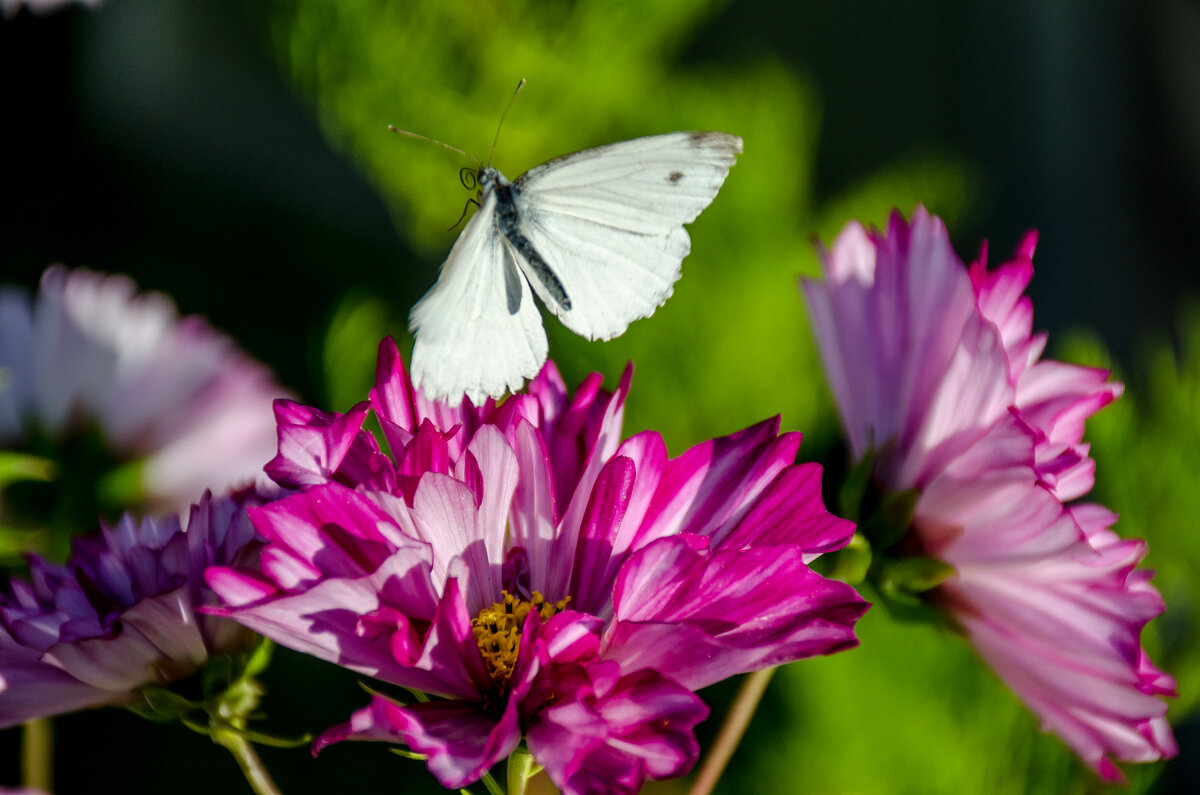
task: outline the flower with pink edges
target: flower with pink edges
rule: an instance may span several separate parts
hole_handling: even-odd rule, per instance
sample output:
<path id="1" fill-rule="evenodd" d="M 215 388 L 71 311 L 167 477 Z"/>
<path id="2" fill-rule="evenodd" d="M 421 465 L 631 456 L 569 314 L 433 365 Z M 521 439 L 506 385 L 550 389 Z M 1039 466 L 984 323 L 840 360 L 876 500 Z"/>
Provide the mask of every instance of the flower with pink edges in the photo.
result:
<path id="1" fill-rule="evenodd" d="M 149 508 L 156 511 L 185 511 L 207 488 L 219 494 L 254 481 L 274 451 L 275 430 L 270 402 L 288 394 L 273 381 L 268 371 L 198 316 L 180 318 L 172 301 L 162 293 L 140 293 L 128 277 L 54 266 L 45 271 L 35 297 L 14 288 L 0 289 L 0 449 L 28 450 L 35 439 L 62 447 L 75 437 L 97 432 L 112 466 L 139 463 L 138 491 Z"/>
<path id="2" fill-rule="evenodd" d="M 346 724 L 325 732 L 314 748 L 349 739 L 400 742 L 426 757 L 428 767 L 447 788 L 464 787 L 517 750 L 522 742 L 563 792 L 635 792 L 646 779 L 681 775 L 699 754 L 693 728 L 709 712 L 693 691 L 732 675 L 856 646 L 853 626 L 867 606 L 850 586 L 817 576 L 807 565 L 815 556 L 846 544 L 855 527 L 824 510 L 818 465 L 794 463 L 800 438 L 769 421 L 702 444 L 671 460 L 658 433 L 644 432 L 622 441 L 619 435 L 631 371 L 610 394 L 593 373 L 570 398 L 552 363 L 520 394 L 498 404 L 446 406 L 415 392 L 391 338 L 384 340 L 370 403 L 392 456 L 362 427 L 368 404 L 338 415 L 279 401 L 279 455 L 267 468 L 280 484 L 301 492 L 250 513 L 265 542 L 259 568 L 214 567 L 207 581 L 227 605 L 224 614 L 285 645 L 435 699 L 411 701 L 378 694 Z"/>
<path id="3" fill-rule="evenodd" d="M 264 501 L 252 491 L 217 499 L 207 494 L 192 508 L 185 531 L 176 517 L 137 520 L 127 515 L 96 535 L 76 537 L 72 557 L 64 567 L 31 557 L 29 579 L 14 578 L 0 589 L 0 729 L 32 719 L 97 706 L 137 703 L 139 690 L 148 685 L 164 685 L 194 675 L 212 655 L 245 651 L 255 642 L 255 635 L 229 619 L 198 613 L 198 608 L 216 602 L 202 578 L 208 566 L 247 563 L 257 554 L 256 535 L 245 510 Z"/>
<path id="4" fill-rule="evenodd" d="M 918 495 L 907 536 L 890 554 L 925 556 L 949 565 L 953 572 L 926 596 L 958 625 L 982 657 L 1038 717 L 1106 781 L 1123 780 L 1114 761 L 1145 762 L 1173 756 L 1177 751 L 1160 695 L 1174 695 L 1175 681 L 1152 665 L 1139 641 L 1143 626 L 1165 608 L 1146 571 L 1135 568 L 1147 550 L 1142 540 L 1121 540 L 1109 529 L 1117 517 L 1101 506 L 1071 502 L 1092 489 L 1094 465 L 1083 437 L 1085 419 L 1120 395 L 1122 386 L 1108 381 L 1108 372 L 1041 358 L 1047 335 L 1032 333 L 1032 303 L 1023 293 L 1030 279 L 1036 234 L 1026 235 L 1012 260 L 989 272 L 983 256 L 967 269 L 955 254 L 942 222 L 918 207 L 910 224 L 897 212 L 883 233 L 850 223 L 822 258 L 824 280 L 803 280 L 825 367 L 854 461 L 871 460 L 873 485 L 882 492 L 916 491 Z"/>

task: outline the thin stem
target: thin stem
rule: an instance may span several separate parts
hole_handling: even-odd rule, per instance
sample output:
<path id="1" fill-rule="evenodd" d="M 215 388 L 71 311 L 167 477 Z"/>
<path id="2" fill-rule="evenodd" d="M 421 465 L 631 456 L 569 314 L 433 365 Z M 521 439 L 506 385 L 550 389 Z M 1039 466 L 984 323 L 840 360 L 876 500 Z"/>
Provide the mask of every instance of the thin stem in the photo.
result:
<path id="1" fill-rule="evenodd" d="M 504 791 L 489 772 L 484 772 L 481 777 L 481 780 L 490 795 L 505 795 Z"/>
<path id="2" fill-rule="evenodd" d="M 242 736 L 234 732 L 220 732 L 219 735 L 214 732 L 214 739 L 233 754 L 249 784 L 257 795 L 282 795 L 263 764 L 252 744 Z"/>
<path id="3" fill-rule="evenodd" d="M 530 777 L 533 765 L 533 757 L 524 746 L 520 746 L 509 755 L 507 763 L 507 777 L 508 795 L 524 795 L 527 783 Z"/>
<path id="4" fill-rule="evenodd" d="M 757 671 L 747 677 L 734 700 L 723 725 L 691 790 L 689 795 L 707 795 L 712 791 L 741 740 L 774 673 L 774 667 Z"/>
<path id="5" fill-rule="evenodd" d="M 24 787 L 49 792 L 53 789 L 53 752 L 54 738 L 52 718 L 33 718 L 22 725 L 22 779 Z"/>

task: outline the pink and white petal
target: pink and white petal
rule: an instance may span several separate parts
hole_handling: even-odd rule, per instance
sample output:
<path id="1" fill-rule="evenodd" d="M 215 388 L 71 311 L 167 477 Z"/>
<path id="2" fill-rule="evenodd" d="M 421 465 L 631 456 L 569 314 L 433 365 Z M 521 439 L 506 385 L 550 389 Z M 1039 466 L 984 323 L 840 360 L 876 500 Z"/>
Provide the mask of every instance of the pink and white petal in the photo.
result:
<path id="1" fill-rule="evenodd" d="M 298 488 L 327 482 L 332 479 L 357 439 L 368 408 L 368 403 L 360 403 L 345 414 L 333 414 L 306 407 L 289 400 L 280 399 L 275 402 L 275 413 L 278 424 L 279 451 L 275 458 L 266 463 L 265 470 L 275 481 L 288 488 Z"/>
<path id="2" fill-rule="evenodd" d="M 354 713 L 349 723 L 326 731 L 314 744 L 314 754 L 331 744 L 347 740 L 361 740 L 405 743 L 416 752 L 426 755 L 429 769 L 444 787 L 455 789 L 462 788 L 479 779 L 488 769 L 515 750 L 521 738 L 515 707 L 511 702 L 499 717 L 487 713 L 477 704 L 462 701 L 434 702 L 401 705 L 376 694 L 369 706 Z"/>
<path id="3" fill-rule="evenodd" d="M 1033 318 L 1032 301 L 1023 294 L 1033 275 L 1032 257 L 1036 243 L 1036 231 L 1026 235 L 1014 260 L 992 271 L 986 269 L 986 243 L 980 260 L 970 266 L 969 273 L 979 310 L 999 331 L 1006 349 L 1014 349 L 1026 344 L 1032 336 Z M 1023 371 L 1027 362 L 1018 356 L 1013 362 L 1012 376 L 1016 379 Z"/>
<path id="4" fill-rule="evenodd" d="M 821 577 L 806 567 L 799 547 L 767 547 L 750 550 L 708 552 L 685 537 L 664 538 L 635 554 L 622 570 L 613 593 L 616 621 L 605 638 L 605 658 L 618 660 L 626 671 L 648 668 L 671 672 L 672 677 L 693 690 L 733 675 L 805 657 L 831 653 L 858 645 L 852 626 L 869 606 L 847 585 Z"/>
<path id="5" fill-rule="evenodd" d="M 554 487 L 550 461 L 541 435 L 536 427 L 523 417 L 509 430 L 509 438 L 517 458 L 519 477 L 514 494 L 509 520 L 513 547 L 525 549 L 532 585 L 551 601 L 557 601 L 566 596 L 565 592 L 551 590 L 550 585 L 554 546 L 557 536 Z"/>
<path id="6" fill-rule="evenodd" d="M 822 467 L 809 463 L 789 467 L 763 492 L 751 510 L 718 548 L 723 549 L 747 549 L 751 547 L 797 545 L 804 551 L 804 562 L 809 563 L 822 553 L 841 548 L 847 544 L 855 532 L 855 523 L 835 516 L 825 509 L 821 489 Z"/>
<path id="7" fill-rule="evenodd" d="M 261 507 L 249 509 L 250 519 L 256 530 L 272 544 L 317 568 L 327 577 L 361 577 L 377 569 L 389 552 L 389 543 L 379 526 L 394 524 L 390 516 L 366 496 L 335 482 L 313 487 Z"/>
<path id="8" fill-rule="evenodd" d="M 1014 636 L 991 622 L 968 620 L 964 622 L 973 645 L 1007 685 L 1042 719 L 1044 730 L 1056 733 L 1086 762 L 1107 780 L 1120 781 L 1124 779 L 1109 759 L 1110 755 L 1120 761 L 1139 762 L 1173 756 L 1177 749 L 1165 723 L 1166 704 L 1155 695 L 1141 692 L 1136 686 L 1113 681 L 1108 675 L 1074 664 L 1062 665 L 1053 651 Z"/>
<path id="9" fill-rule="evenodd" d="M 736 433 L 699 444 L 669 462 L 658 484 L 658 493 L 647 512 L 642 535 L 647 539 L 682 533 L 692 533 L 709 537 L 716 543 L 721 543 L 727 534 L 733 530 L 777 475 L 794 462 L 802 438 L 796 433 L 778 434 L 778 416 L 756 424 Z"/>
<path id="10" fill-rule="evenodd" d="M 160 650 L 133 626 L 123 627 L 118 625 L 110 635 L 86 638 L 55 644 L 44 653 L 43 660 L 54 664 L 79 680 L 98 689 L 116 692 L 135 690 L 150 681 L 164 682 L 155 676 L 162 662 Z"/>
<path id="11" fill-rule="evenodd" d="M 611 613 L 612 580 L 605 575 L 613 568 L 614 542 L 621 529 L 637 475 L 633 461 L 623 456 L 616 456 L 605 465 L 592 487 L 589 501 L 573 549 L 568 549 L 565 542 L 557 550 L 556 560 L 571 567 L 571 584 L 568 592 L 576 609 L 606 619 Z"/>
<path id="12" fill-rule="evenodd" d="M 560 697 L 554 705 L 540 712 L 527 734 L 530 751 L 564 793 L 637 792 L 647 776 L 663 778 L 683 774 L 693 766 L 700 752 L 692 728 L 707 716 L 708 710 L 694 693 L 653 671 L 645 670 L 624 677 L 614 664 L 602 661 L 565 670 L 555 685 Z"/>
<path id="13" fill-rule="evenodd" d="M 410 440 L 418 425 L 415 408 L 412 384 L 402 358 L 393 338 L 389 335 L 380 342 L 377 359 L 375 386 L 370 390 L 369 397 L 370 404 L 384 431 L 385 437 L 394 458 L 398 456 Z"/>
<path id="14" fill-rule="evenodd" d="M 495 527 L 484 527 L 480 509 L 477 505 L 474 492 L 468 485 L 451 476 L 438 473 L 427 473 L 421 477 L 414 499 L 412 514 L 414 530 L 419 539 L 429 544 L 432 550 L 432 580 L 436 583 L 449 579 L 455 560 L 464 563 L 468 571 L 466 593 L 469 613 L 476 614 L 498 598 L 502 588 L 502 560 L 492 562 L 484 535 Z M 515 487 L 515 480 L 508 488 Z"/>
<path id="15" fill-rule="evenodd" d="M 551 428 L 542 427 L 554 473 L 556 502 L 560 511 L 560 527 L 579 527 L 594 482 L 604 464 L 611 459 L 620 445 L 624 406 L 632 380 L 632 367 L 627 365 L 616 391 L 610 395 L 601 389 L 602 378 L 597 374 L 584 380 L 572 401 Z"/>
<path id="16" fill-rule="evenodd" d="M 884 450 L 879 465 L 879 477 L 898 491 L 924 485 L 958 456 L 973 448 L 994 424 L 1004 420 L 1013 402 L 1015 389 L 1007 374 L 1008 363 L 997 333 L 978 316 L 971 315 L 962 322 L 955 348 L 936 385 L 931 385 L 926 394 L 927 401 L 920 414 L 907 424 L 912 433 L 900 437 L 894 450 Z"/>
<path id="17" fill-rule="evenodd" d="M 159 656 L 164 660 L 162 667 L 178 668 L 169 679 L 184 678 L 200 668 L 208 658 L 209 652 L 197 621 L 195 607 L 188 593 L 188 586 L 184 585 L 167 593 L 142 599 L 121 614 L 121 622 L 138 630 L 159 650 Z"/>
<path id="18" fill-rule="evenodd" d="M 505 559 L 509 515 L 519 478 L 519 466 L 517 456 L 503 434 L 494 425 L 484 425 L 479 429 L 459 459 L 456 476 L 471 487 L 475 495 L 477 510 L 475 516 L 475 536 L 483 542 L 486 553 L 486 576 L 472 576 L 471 585 L 480 589 L 480 594 L 468 593 L 468 609 L 474 613 L 495 601 L 502 587 L 498 572 Z M 478 479 L 468 477 L 469 471 L 478 473 Z"/>

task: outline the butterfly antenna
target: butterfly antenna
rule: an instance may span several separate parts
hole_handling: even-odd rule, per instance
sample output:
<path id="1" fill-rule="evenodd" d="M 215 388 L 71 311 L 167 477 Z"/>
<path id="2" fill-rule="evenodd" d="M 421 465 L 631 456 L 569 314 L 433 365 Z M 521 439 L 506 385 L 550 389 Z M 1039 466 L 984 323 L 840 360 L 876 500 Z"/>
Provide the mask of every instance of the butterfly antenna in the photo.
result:
<path id="1" fill-rule="evenodd" d="M 525 84 L 526 80 L 522 77 L 508 102 L 502 114 L 498 123 L 492 147 L 489 153 L 488 164 L 490 166 L 498 140 L 501 128 L 508 112 L 512 105 L 516 96 Z"/>
<path id="2" fill-rule="evenodd" d="M 471 160 L 482 166 L 482 161 L 475 157 L 458 148 L 432 138 L 412 132 L 398 128 L 389 124 L 387 128 L 390 132 L 404 136 L 434 144 L 461 155 Z"/>

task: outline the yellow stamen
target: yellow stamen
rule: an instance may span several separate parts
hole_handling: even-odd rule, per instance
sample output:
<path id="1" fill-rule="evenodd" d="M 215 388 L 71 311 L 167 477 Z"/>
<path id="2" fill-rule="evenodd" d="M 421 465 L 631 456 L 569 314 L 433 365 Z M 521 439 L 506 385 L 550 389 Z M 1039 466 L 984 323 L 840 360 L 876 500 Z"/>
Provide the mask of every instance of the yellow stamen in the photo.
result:
<path id="1" fill-rule="evenodd" d="M 565 608 L 571 597 L 565 598 L 556 603 L 547 603 L 539 592 L 533 591 L 531 600 L 522 600 L 503 590 L 503 601 L 484 609 L 471 621 L 472 631 L 494 682 L 502 686 L 506 684 L 516 666 L 523 624 L 530 611 L 537 610 L 543 622 Z"/>

